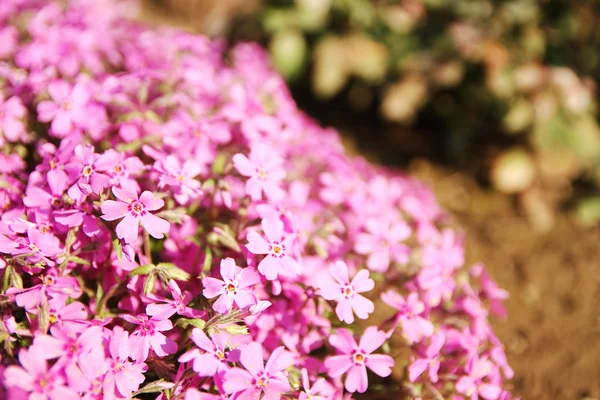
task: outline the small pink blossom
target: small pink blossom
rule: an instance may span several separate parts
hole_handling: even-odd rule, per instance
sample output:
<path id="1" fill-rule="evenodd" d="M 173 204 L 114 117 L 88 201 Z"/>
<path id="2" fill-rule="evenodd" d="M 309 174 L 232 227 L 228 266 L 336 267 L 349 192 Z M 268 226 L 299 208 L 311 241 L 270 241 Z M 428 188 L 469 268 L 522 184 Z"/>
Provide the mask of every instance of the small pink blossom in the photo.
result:
<path id="1" fill-rule="evenodd" d="M 151 347 L 157 356 L 164 357 L 170 354 L 174 354 L 177 350 L 177 344 L 160 332 L 172 330 L 173 326 L 170 320 L 156 316 L 149 318 L 145 315 L 139 315 L 135 317 L 124 314 L 123 318 L 131 323 L 139 325 L 137 329 L 132 333 L 129 339 L 131 350 L 131 358 L 139 363 L 145 361 L 148 357 Z"/>
<path id="2" fill-rule="evenodd" d="M 149 294 L 145 297 L 152 302 L 146 306 L 146 313 L 150 316 L 155 316 L 160 319 L 165 319 L 170 318 L 174 313 L 191 318 L 198 318 L 206 314 L 204 311 L 196 310 L 189 307 L 186 305 L 192 300 L 192 296 L 190 292 L 182 292 L 178 285 L 174 280 L 170 280 L 167 285 L 173 300 Z"/>
<path id="3" fill-rule="evenodd" d="M 44 233 L 31 226 L 27 231 L 27 238 L 18 241 L 18 247 L 11 252 L 12 255 L 17 256 L 26 256 L 29 261 L 33 263 L 37 263 L 42 262 L 49 266 L 53 266 L 56 264 L 52 259 L 61 252 L 60 243 L 56 237 L 50 233 Z"/>
<path id="4" fill-rule="evenodd" d="M 350 282 L 347 265 L 342 261 L 338 261 L 330 266 L 330 272 L 333 279 L 325 279 L 320 282 L 320 295 L 327 300 L 332 300 L 337 301 L 336 312 L 339 319 L 347 323 L 354 323 L 354 314 L 361 319 L 367 319 L 370 313 L 374 312 L 374 305 L 372 301 L 359 294 L 373 289 L 375 284 L 373 280 L 369 278 L 369 272 L 364 269 L 357 272 Z"/>
<path id="5" fill-rule="evenodd" d="M 378 219 L 368 219 L 365 225 L 367 232 L 358 234 L 354 248 L 358 254 L 368 255 L 367 266 L 371 271 L 382 272 L 387 271 L 392 260 L 400 264 L 406 263 L 410 254 L 410 248 L 400 242 L 408 238 L 411 234 L 411 230 L 407 223 L 403 221 L 389 222 L 384 222 Z"/>
<path id="6" fill-rule="evenodd" d="M 76 185 L 69 190 L 69 196 L 74 199 L 77 199 L 79 193 L 87 194 L 92 193 L 98 194 L 109 186 L 111 179 L 107 172 L 112 170 L 116 165 L 118 161 L 118 153 L 111 149 L 100 155 L 95 153 L 93 146 L 89 145 L 77 145 L 74 150 L 74 156 L 72 160 L 65 165 L 65 169 Z"/>
<path id="7" fill-rule="evenodd" d="M 243 269 L 237 266 L 232 258 L 227 258 L 221 261 L 220 270 L 223 280 L 210 277 L 203 278 L 202 282 L 204 287 L 203 294 L 205 297 L 210 299 L 219 296 L 218 300 L 213 305 L 213 309 L 222 314 L 226 314 L 230 312 L 234 302 L 240 309 L 256 304 L 256 298 L 250 291 L 250 287 L 255 285 L 260 282 L 260 276 L 254 269 L 248 268 Z"/>
<path id="8" fill-rule="evenodd" d="M 39 120 L 45 122 L 51 122 L 51 129 L 54 134 L 59 137 L 63 137 L 72 132 L 86 117 L 85 110 L 91 99 L 92 94 L 89 86 L 83 83 L 76 84 L 72 89 L 66 81 L 59 80 L 49 83 L 48 90 L 51 100 L 41 101 L 37 108 Z"/>
<path id="9" fill-rule="evenodd" d="M 440 352 L 445 342 L 445 338 L 444 334 L 440 332 L 432 336 L 430 345 L 426 349 L 424 356 L 413 361 L 409 368 L 409 381 L 414 382 L 423 372 L 428 371 L 431 382 L 436 383 L 438 380 L 438 373 L 440 366 Z"/>
<path id="10" fill-rule="evenodd" d="M 285 169 L 282 167 L 283 161 L 282 157 L 274 156 L 271 150 L 265 144 L 258 144 L 252 147 L 249 158 L 242 154 L 236 154 L 233 158 L 234 165 L 240 174 L 249 178 L 246 184 L 246 192 L 254 200 L 261 200 L 263 190 L 268 198 L 274 201 L 281 200 L 286 193 L 277 185 L 286 175 Z"/>
<path id="11" fill-rule="evenodd" d="M 262 346 L 256 342 L 252 342 L 241 349 L 240 362 L 245 369 L 237 368 L 233 368 L 228 371 L 225 376 L 224 389 L 227 394 L 236 394 L 241 398 L 251 399 L 252 398 L 260 398 L 264 392 L 265 399 L 275 400 L 279 400 L 282 394 L 289 392 L 291 388 L 284 370 L 293 364 L 293 358 L 289 357 L 283 347 L 279 347 L 274 350 L 266 364 L 264 364 Z"/>
<path id="12" fill-rule="evenodd" d="M 143 374 L 147 369 L 147 365 L 141 362 L 131 363 L 129 359 L 133 346 L 127 332 L 121 326 L 115 326 L 112 331 L 108 347 L 110 357 L 108 371 L 103 383 L 104 394 L 113 396 L 120 394 L 118 397 L 130 398 L 132 393 L 138 390 L 140 384 L 144 382 L 145 378 Z"/>
<path id="13" fill-rule="evenodd" d="M 434 330 L 433 324 L 429 320 L 422 317 L 425 307 L 423 303 L 419 301 L 417 293 L 411 293 L 406 299 L 393 290 L 389 290 L 381 295 L 383 302 L 392 307 L 398 310 L 393 328 L 391 330 L 390 334 L 400 322 L 402 326 L 404 334 L 410 343 L 418 342 L 423 337 L 428 337 L 432 335 Z"/>
<path id="14" fill-rule="evenodd" d="M 320 378 L 315 381 L 311 387 L 310 383 L 307 370 L 308 369 L 304 368 L 301 371 L 302 385 L 304 390 L 300 393 L 299 400 L 327 400 L 331 394 L 331 390 L 324 378 Z"/>
<path id="15" fill-rule="evenodd" d="M 48 335 L 36 335 L 33 344 L 34 347 L 39 347 L 45 359 L 50 359 L 59 358 L 58 364 L 62 365 L 78 362 L 81 356 L 88 353 L 102 343 L 102 331 L 100 327 L 92 326 L 82 330 L 80 326 L 72 326 L 74 325 L 62 326 L 54 325 L 50 330 L 52 336 Z"/>
<path id="16" fill-rule="evenodd" d="M 45 275 L 40 277 L 41 283 L 25 289 L 9 288 L 6 293 L 7 294 L 14 297 L 18 306 L 23 307 L 30 312 L 37 312 L 37 306 L 45 302 L 50 298 L 65 301 L 69 297 L 76 298 L 81 295 L 81 291 L 79 283 L 76 278 L 69 276 L 62 276 L 58 275 L 57 271 L 53 269 L 49 269 Z"/>
<path id="17" fill-rule="evenodd" d="M 495 382 L 487 382 L 483 380 L 493 373 L 494 367 L 492 363 L 485 357 L 480 359 L 475 358 L 470 361 L 467 366 L 467 371 L 468 375 L 460 378 L 456 384 L 456 390 L 473 400 L 477 400 L 481 397 L 486 400 L 497 400 L 499 397 L 502 391 L 501 387 Z"/>
<path id="18" fill-rule="evenodd" d="M 156 162 L 155 165 L 156 170 L 160 172 L 159 188 L 168 186 L 175 191 L 174 196 L 179 203 L 183 204 L 187 203 L 190 198 L 196 198 L 202 194 L 201 185 L 200 181 L 193 179 L 203 171 L 203 167 L 194 160 L 188 160 L 182 165 L 177 157 L 170 155 L 165 158 Z"/>
<path id="19" fill-rule="evenodd" d="M 212 336 L 212 340 L 208 338 L 206 334 L 201 329 L 195 328 L 192 333 L 191 339 L 198 347 L 191 350 L 179 357 L 178 362 L 193 362 L 193 370 L 201 376 L 214 376 L 216 373 L 229 370 L 229 362 L 239 362 L 239 350 L 227 350 L 227 336 L 223 334 L 217 334 Z M 203 350 L 203 354 L 199 349 Z"/>
<path id="20" fill-rule="evenodd" d="M 55 366 L 49 369 L 48 364 L 44 356 L 45 349 L 41 347 L 33 347 L 26 350 L 22 349 L 19 353 L 19 360 L 22 366 L 10 366 L 4 371 L 5 384 L 9 387 L 16 387 L 30 393 L 29 398 L 39 400 L 77 400 L 81 398 L 76 392 L 66 386 L 59 367 Z"/>
<path id="21" fill-rule="evenodd" d="M 254 231 L 248 232 L 247 239 L 249 242 L 246 246 L 249 251 L 254 254 L 264 254 L 268 255 L 258 264 L 258 271 L 262 274 L 269 280 L 277 279 L 278 275 L 294 277 L 301 273 L 302 267 L 295 259 L 290 256 L 294 242 L 295 236 L 291 235 L 283 236 L 284 224 L 280 219 L 271 218 L 262 220 L 262 228 L 266 235 L 266 239 Z"/>
<path id="22" fill-rule="evenodd" d="M 142 225 L 152 237 L 159 239 L 163 238 L 170 228 L 169 222 L 156 216 L 149 212 L 161 209 L 164 205 L 163 199 L 156 199 L 151 191 L 145 191 L 138 197 L 137 193 L 113 187 L 112 190 L 118 201 L 107 200 L 102 204 L 101 209 L 103 214 L 102 218 L 108 221 L 113 221 L 120 218 L 124 218 L 116 227 L 117 238 L 124 239 L 126 243 L 133 243 L 138 237 L 139 232 L 138 229 L 140 221 Z"/>
<path id="23" fill-rule="evenodd" d="M 379 330 L 374 325 L 365 330 L 358 345 L 352 335 L 346 330 L 342 328 L 338 329 L 337 333 L 332 335 L 329 340 L 330 344 L 338 350 L 342 355 L 331 356 L 325 359 L 325 366 L 328 370 L 329 375 L 334 378 L 340 377 L 347 372 L 345 387 L 348 392 L 355 392 L 364 393 L 368 386 L 367 367 L 377 375 L 385 378 L 391 374 L 391 369 L 394 365 L 394 360 L 389 355 L 370 354 L 381 346 L 387 339 L 385 332 Z"/>
<path id="24" fill-rule="evenodd" d="M 5 141 L 12 142 L 20 141 L 28 142 L 29 140 L 26 133 L 24 121 L 27 111 L 20 98 L 15 96 L 5 99 L 1 93 L 0 96 L 0 145 L 4 145 Z"/>

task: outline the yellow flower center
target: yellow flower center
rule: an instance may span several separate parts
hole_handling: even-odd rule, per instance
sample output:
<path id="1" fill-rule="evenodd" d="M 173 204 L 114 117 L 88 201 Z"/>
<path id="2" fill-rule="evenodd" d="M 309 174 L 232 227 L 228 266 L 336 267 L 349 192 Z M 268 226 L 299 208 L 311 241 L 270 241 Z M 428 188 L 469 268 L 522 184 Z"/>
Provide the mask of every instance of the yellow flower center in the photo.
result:
<path id="1" fill-rule="evenodd" d="M 359 352 L 354 355 L 354 359 L 355 363 L 363 363 L 365 358 L 363 354 Z"/>
<path id="2" fill-rule="evenodd" d="M 262 377 L 257 380 L 256 385 L 259 388 L 263 388 L 267 386 L 267 380 L 264 378 Z"/>

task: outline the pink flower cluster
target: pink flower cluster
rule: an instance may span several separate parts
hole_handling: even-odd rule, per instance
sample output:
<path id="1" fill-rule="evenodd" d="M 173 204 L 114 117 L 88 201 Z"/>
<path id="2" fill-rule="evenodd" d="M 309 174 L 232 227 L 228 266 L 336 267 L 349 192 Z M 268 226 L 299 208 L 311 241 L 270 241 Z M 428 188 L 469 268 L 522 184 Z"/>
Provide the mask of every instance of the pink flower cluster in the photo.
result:
<path id="1" fill-rule="evenodd" d="M 465 269 L 463 238 L 452 229 L 429 189 L 412 179 L 345 155 L 337 133 L 319 126 L 298 110 L 281 78 L 271 70 L 264 51 L 252 44 L 240 44 L 227 52 L 223 43 L 171 29 L 149 29 L 126 19 L 134 11 L 130 2 L 111 0 L 7 0 L 0 7 L 0 113 L 0 398 L 49 400 L 154 398 L 161 399 L 350 399 L 353 392 L 379 392 L 391 384 L 411 398 L 511 399 L 503 381 L 513 376 L 500 343 L 487 320 L 490 313 L 503 314 L 502 301 L 506 296 L 480 265 Z"/>

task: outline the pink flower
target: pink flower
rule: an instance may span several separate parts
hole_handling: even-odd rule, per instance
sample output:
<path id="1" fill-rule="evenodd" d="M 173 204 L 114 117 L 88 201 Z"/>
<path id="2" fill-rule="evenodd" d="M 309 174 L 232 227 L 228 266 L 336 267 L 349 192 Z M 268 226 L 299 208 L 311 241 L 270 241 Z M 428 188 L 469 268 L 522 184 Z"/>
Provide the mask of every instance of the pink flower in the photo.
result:
<path id="1" fill-rule="evenodd" d="M 440 366 L 440 358 L 439 360 L 440 351 L 445 342 L 445 338 L 444 334 L 440 332 L 432 336 L 430 346 L 426 349 L 424 357 L 415 360 L 409 367 L 409 380 L 413 382 L 424 372 L 428 370 L 430 380 L 435 384 L 438 380 L 438 373 Z"/>
<path id="2" fill-rule="evenodd" d="M 88 314 L 85 306 L 80 302 L 76 301 L 66 304 L 66 300 L 62 298 L 55 298 L 48 301 L 49 309 L 49 320 L 50 324 L 56 324 L 60 325 L 65 324 L 69 325 L 74 321 L 78 321 L 87 320 Z"/>
<path id="3" fill-rule="evenodd" d="M 80 356 L 80 361 L 76 364 L 70 364 L 65 369 L 65 373 L 70 387 L 79 392 L 86 393 L 83 398 L 85 400 L 98 400 L 106 398 L 111 398 L 111 393 L 114 393 L 114 387 L 112 392 L 104 391 L 104 386 L 105 376 L 109 370 L 110 366 L 109 360 L 105 358 L 104 348 L 102 346 L 99 350 L 95 349 Z M 107 383 L 111 379 L 106 379 Z"/>
<path id="4" fill-rule="evenodd" d="M 212 336 L 212 340 L 208 338 L 206 334 L 201 329 L 195 328 L 192 333 L 192 341 L 206 353 L 201 353 L 199 349 L 195 348 L 183 354 L 178 360 L 180 362 L 186 362 L 193 361 L 193 370 L 201 376 L 213 376 L 218 372 L 230 370 L 228 362 L 239 362 L 239 351 L 235 350 L 227 351 L 227 337 L 223 334 L 217 334 Z"/>
<path id="5" fill-rule="evenodd" d="M 499 287 L 497 284 L 485 269 L 483 264 L 476 264 L 470 269 L 470 274 L 475 277 L 479 277 L 483 295 L 491 301 L 489 307 L 492 314 L 505 318 L 506 316 L 506 309 L 503 304 L 503 301 L 507 299 L 509 295 L 507 291 Z"/>
<path id="6" fill-rule="evenodd" d="M 180 288 L 174 280 L 170 280 L 167 285 L 173 299 L 172 300 L 162 297 L 156 296 L 152 294 L 147 295 L 146 298 L 153 302 L 146 306 L 146 313 L 150 316 L 155 316 L 160 319 L 165 319 L 170 318 L 174 313 L 191 318 L 198 318 L 206 314 L 206 312 L 193 309 L 185 305 L 192 300 L 192 295 L 188 292 L 182 293 Z"/>
<path id="7" fill-rule="evenodd" d="M 55 236 L 49 233 L 43 233 L 31 226 L 27 231 L 27 238 L 19 241 L 19 246 L 10 253 L 15 256 L 26 255 L 28 260 L 33 263 L 43 262 L 48 266 L 54 266 L 55 262 L 51 260 L 61 252 L 60 242 Z"/>
<path id="8" fill-rule="evenodd" d="M 144 382 L 145 378 L 143 374 L 147 369 L 147 365 L 139 362 L 133 363 L 128 361 L 133 346 L 127 332 L 120 326 L 114 326 L 108 346 L 110 355 L 109 364 L 109 369 L 103 383 L 103 388 L 105 394 L 114 396 L 116 390 L 122 397 L 129 398 L 133 392 L 137 391 L 140 384 Z"/>
<path id="9" fill-rule="evenodd" d="M 54 134 L 59 137 L 63 137 L 72 132 L 73 129 L 86 118 L 85 109 L 90 102 L 92 93 L 88 85 L 81 83 L 75 85 L 72 89 L 68 83 L 61 80 L 51 82 L 48 86 L 48 92 L 52 100 L 42 101 L 37 107 L 39 121 L 48 122 L 52 121 L 51 129 Z"/>
<path id="10" fill-rule="evenodd" d="M 305 367 L 301 370 L 302 384 L 304 390 L 300 393 L 299 400 L 324 400 L 328 399 L 327 395 L 330 395 L 330 388 L 324 378 L 317 379 L 311 387 L 309 380 L 308 373 Z"/>
<path id="11" fill-rule="evenodd" d="M 74 150 L 74 157 L 69 163 L 65 165 L 65 168 L 71 178 L 76 181 L 76 186 L 69 190 L 69 196 L 74 199 L 78 198 L 79 191 L 87 194 L 91 192 L 97 194 L 109 186 L 111 178 L 107 175 L 107 171 L 111 171 L 117 164 L 119 157 L 118 153 L 113 150 L 108 150 L 101 155 L 95 153 L 92 145 L 78 145 Z"/>
<path id="12" fill-rule="evenodd" d="M 199 181 L 194 178 L 202 172 L 203 168 L 200 164 L 193 160 L 188 160 L 182 165 L 177 157 L 170 155 L 165 158 L 156 162 L 155 167 L 161 174 L 160 178 L 159 189 L 167 185 L 176 191 L 174 196 L 179 203 L 183 204 L 187 203 L 190 198 L 196 198 L 202 194 L 201 185 Z"/>
<path id="13" fill-rule="evenodd" d="M 96 326 L 92 326 L 82 330 L 81 326 L 75 327 L 71 325 L 67 326 L 59 326 L 55 325 L 51 329 L 52 336 L 40 334 L 36 335 L 32 346 L 40 347 L 45 359 L 49 359 L 60 358 L 58 364 L 63 365 L 77 362 L 81 356 L 91 351 L 95 348 L 102 343 L 102 331 L 100 327 Z"/>
<path id="14" fill-rule="evenodd" d="M 170 354 L 174 354 L 177 350 L 177 344 L 160 332 L 172 330 L 173 326 L 170 320 L 154 316 L 150 319 L 145 315 L 139 315 L 136 317 L 125 315 L 122 317 L 129 322 L 140 326 L 131 334 L 129 339 L 131 346 L 131 355 L 132 359 L 139 363 L 145 361 L 148 357 L 150 348 L 152 348 L 158 357 L 164 357 Z"/>
<path id="15" fill-rule="evenodd" d="M 258 271 L 264 275 L 269 280 L 277 279 L 278 275 L 294 277 L 300 274 L 302 270 L 302 266 L 294 259 L 290 256 L 295 236 L 291 235 L 283 237 L 284 224 L 280 219 L 271 218 L 262 220 L 262 227 L 267 239 L 264 238 L 254 231 L 248 232 L 247 239 L 249 242 L 246 246 L 251 253 L 256 254 L 268 254 L 258 265 Z"/>
<path id="16" fill-rule="evenodd" d="M 337 301 L 336 313 L 339 319 L 347 323 L 355 322 L 353 312 L 361 319 L 366 319 L 374 310 L 374 303 L 358 293 L 366 292 L 372 290 L 375 284 L 373 280 L 369 278 L 369 272 L 365 269 L 358 271 L 354 278 L 350 282 L 347 265 L 342 261 L 338 261 L 330 266 L 330 272 L 333 279 L 325 279 L 320 282 L 320 295 L 327 300 L 332 300 Z"/>
<path id="17" fill-rule="evenodd" d="M 9 142 L 15 142 L 19 140 L 27 142 L 27 135 L 25 130 L 25 126 L 23 121 L 26 115 L 27 111 L 20 98 L 15 96 L 5 100 L 3 95 L 0 94 L 0 145 L 3 145 L 5 140 Z"/>
<path id="18" fill-rule="evenodd" d="M 59 276 L 55 269 L 49 269 L 46 275 L 40 277 L 43 282 L 26 289 L 11 288 L 7 290 L 7 294 L 15 297 L 16 302 L 18 306 L 23 307 L 30 312 L 37 312 L 37 306 L 47 301 L 48 297 L 65 301 L 69 297 L 78 298 L 81 294 L 81 290 L 77 279 L 69 276 Z"/>
<path id="19" fill-rule="evenodd" d="M 479 399 L 479 396 L 487 400 L 497 400 L 499 397 L 502 391 L 501 387 L 496 383 L 492 382 L 488 383 L 482 380 L 493 373 L 494 365 L 485 357 L 480 359 L 476 358 L 472 359 L 467 365 L 467 371 L 468 375 L 460 378 L 456 384 L 456 390 L 473 400 Z"/>
<path id="20" fill-rule="evenodd" d="M 398 243 L 410 237 L 411 229 L 404 221 L 390 222 L 383 222 L 380 220 L 368 219 L 365 226 L 368 233 L 362 233 L 358 234 L 354 248 L 357 253 L 364 255 L 369 255 L 367 262 L 367 266 L 371 271 L 383 272 L 387 271 L 392 260 L 398 263 L 403 264 L 407 262 L 410 252 L 410 248 L 404 244 Z"/>
<path id="21" fill-rule="evenodd" d="M 423 337 L 428 337 L 432 335 L 434 330 L 433 324 L 428 320 L 421 316 L 425 309 L 424 304 L 418 300 L 418 293 L 411 293 L 406 299 L 392 289 L 380 295 L 383 302 L 392 307 L 397 309 L 398 312 L 395 318 L 395 323 L 391 331 L 400 323 L 402 324 L 403 332 L 410 343 L 418 342 Z"/>
<path id="22" fill-rule="evenodd" d="M 259 399 L 264 392 L 264 398 L 271 400 L 279 400 L 282 394 L 291 390 L 291 388 L 284 370 L 294 363 L 293 358 L 288 356 L 283 347 L 279 347 L 274 350 L 271 355 L 265 366 L 263 359 L 263 353 L 261 344 L 256 342 L 251 342 L 241 350 L 240 361 L 245 370 L 240 368 L 233 368 L 228 371 L 225 376 L 224 389 L 227 394 L 231 394 L 236 393 L 239 398 L 249 399 L 254 398 Z"/>
<path id="23" fill-rule="evenodd" d="M 4 373 L 5 383 L 8 387 L 16 387 L 21 389 L 30 394 L 29 398 L 39 400 L 77 400 L 81 398 L 76 392 L 65 386 L 65 382 L 60 373 L 60 368 L 56 366 L 48 369 L 48 364 L 44 356 L 45 349 L 41 347 L 32 347 L 26 350 L 22 349 L 19 353 L 19 360 L 22 367 L 16 366 L 11 366 L 7 367 Z"/>
<path id="24" fill-rule="evenodd" d="M 117 237 L 124 240 L 127 243 L 134 243 L 139 234 L 138 229 L 140 222 L 150 235 L 157 239 L 163 238 L 170 228 L 169 222 L 150 213 L 163 207 L 165 202 L 161 199 L 156 199 L 151 191 L 145 191 L 138 197 L 137 193 L 126 190 L 113 187 L 112 190 L 118 201 L 107 200 L 102 204 L 101 209 L 103 214 L 102 218 L 108 221 L 113 221 L 120 218 L 124 218 L 116 227 Z"/>
<path id="25" fill-rule="evenodd" d="M 254 269 L 248 268 L 243 269 L 237 266 L 232 258 L 227 258 L 221 261 L 220 270 L 223 280 L 210 277 L 203 278 L 202 282 L 204 287 L 203 294 L 205 297 L 211 299 L 217 296 L 221 296 L 213 305 L 213 309 L 222 314 L 229 313 L 234 303 L 241 309 L 257 303 L 255 296 L 250 293 L 249 288 L 254 285 L 260 282 L 260 276 Z"/>
<path id="26" fill-rule="evenodd" d="M 250 154 L 250 159 L 242 154 L 236 154 L 233 158 L 234 165 L 240 174 L 250 178 L 246 183 L 246 192 L 254 200 L 261 200 L 263 191 L 271 201 L 276 201 L 281 200 L 286 193 L 277 185 L 286 176 L 286 170 L 282 167 L 283 161 L 282 157 L 274 156 L 272 150 L 267 146 L 263 144 L 258 144 L 252 147 Z"/>
<path id="27" fill-rule="evenodd" d="M 389 355 L 371 354 L 385 342 L 387 337 L 384 331 L 378 331 L 377 327 L 371 326 L 365 330 L 358 345 L 354 339 L 348 331 L 342 328 L 338 329 L 337 333 L 331 336 L 329 340 L 330 344 L 343 354 L 326 358 L 325 363 L 329 375 L 334 378 L 338 378 L 347 373 L 345 384 L 346 390 L 352 393 L 357 391 L 362 394 L 367 390 L 368 384 L 367 367 L 377 375 L 385 378 L 391 374 L 391 369 L 394 365 L 394 360 Z"/>

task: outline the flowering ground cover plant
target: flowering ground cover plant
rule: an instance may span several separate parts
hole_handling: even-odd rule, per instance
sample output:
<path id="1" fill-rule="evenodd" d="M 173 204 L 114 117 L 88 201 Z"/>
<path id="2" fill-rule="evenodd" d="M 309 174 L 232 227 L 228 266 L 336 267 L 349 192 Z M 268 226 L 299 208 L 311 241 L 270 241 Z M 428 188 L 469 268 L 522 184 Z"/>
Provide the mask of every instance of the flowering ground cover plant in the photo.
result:
<path id="1" fill-rule="evenodd" d="M 502 315 L 505 292 L 498 288 L 480 265 L 465 268 L 463 237 L 452 229 L 429 189 L 417 181 L 345 155 L 336 132 L 318 126 L 297 109 L 282 79 L 272 71 L 262 49 L 252 44 L 240 44 L 227 53 L 222 43 L 170 29 L 148 29 L 125 19 L 133 11 L 128 3 L 106 0 L 10 0 L 0 4 L 0 35 L 3 39 L 0 68 L 0 230 L 1 306 L 0 397 L 11 399 L 285 399 L 348 399 L 359 393 L 411 398 L 511 399 L 505 380 L 513 376 L 502 347 L 487 320 L 491 313 Z"/>

